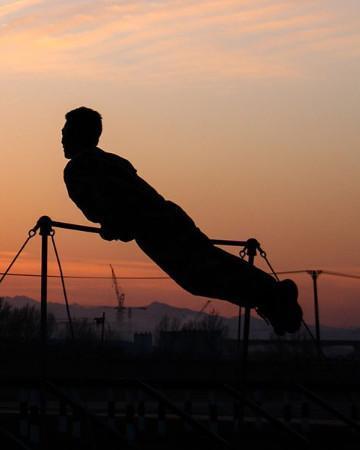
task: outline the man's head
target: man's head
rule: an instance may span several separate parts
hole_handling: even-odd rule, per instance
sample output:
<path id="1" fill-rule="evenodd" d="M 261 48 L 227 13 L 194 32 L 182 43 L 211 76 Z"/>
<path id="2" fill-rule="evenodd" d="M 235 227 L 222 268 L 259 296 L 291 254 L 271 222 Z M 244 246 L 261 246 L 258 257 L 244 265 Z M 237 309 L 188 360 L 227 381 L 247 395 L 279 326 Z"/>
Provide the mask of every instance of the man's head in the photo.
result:
<path id="1" fill-rule="evenodd" d="M 102 117 L 97 111 L 84 107 L 80 107 L 69 112 L 65 115 L 66 121 L 62 131 L 62 144 L 64 149 L 65 157 L 69 159 L 82 152 L 96 147 L 102 132 Z"/>

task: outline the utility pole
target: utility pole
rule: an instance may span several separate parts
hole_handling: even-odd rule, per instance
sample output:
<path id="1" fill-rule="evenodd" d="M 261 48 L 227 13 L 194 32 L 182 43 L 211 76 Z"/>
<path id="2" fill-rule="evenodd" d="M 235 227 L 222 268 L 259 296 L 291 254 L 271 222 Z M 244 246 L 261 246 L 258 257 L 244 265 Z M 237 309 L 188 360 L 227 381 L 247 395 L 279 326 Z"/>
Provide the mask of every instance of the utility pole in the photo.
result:
<path id="1" fill-rule="evenodd" d="M 104 343 L 105 329 L 105 312 L 102 313 L 101 330 L 101 346 L 102 348 Z"/>
<path id="2" fill-rule="evenodd" d="M 96 327 L 101 326 L 100 333 L 100 344 L 101 348 L 103 348 L 105 333 L 105 313 L 104 311 L 100 317 L 95 317 L 94 319 Z"/>
<path id="3" fill-rule="evenodd" d="M 241 338 L 242 320 L 242 308 L 243 307 L 239 306 L 238 311 L 238 320 L 237 337 L 237 347 L 239 353 L 241 349 Z"/>
<path id="4" fill-rule="evenodd" d="M 307 273 L 312 277 L 313 285 L 313 294 L 314 304 L 315 326 L 315 332 L 317 345 L 320 350 L 321 339 L 320 328 L 320 314 L 319 310 L 318 289 L 317 282 L 319 275 L 323 272 L 320 270 L 312 270 Z"/>

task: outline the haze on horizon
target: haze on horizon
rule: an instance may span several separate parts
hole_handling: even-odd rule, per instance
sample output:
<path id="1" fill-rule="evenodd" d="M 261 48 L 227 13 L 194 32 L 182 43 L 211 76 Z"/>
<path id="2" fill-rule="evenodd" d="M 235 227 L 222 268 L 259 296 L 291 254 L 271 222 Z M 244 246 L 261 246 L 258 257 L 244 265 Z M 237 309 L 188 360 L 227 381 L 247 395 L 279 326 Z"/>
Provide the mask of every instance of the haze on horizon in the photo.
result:
<path id="1" fill-rule="evenodd" d="M 0 256 L 0 272 L 5 268 L 24 240 L 27 232 L 43 213 L 57 220 L 86 224 L 86 220 L 68 198 L 62 178 L 62 171 L 65 164 L 60 143 L 60 131 L 67 111 L 82 104 L 99 110 L 104 120 L 104 132 L 100 147 L 129 159 L 141 175 L 166 197 L 181 205 L 210 237 L 228 239 L 258 238 L 277 270 L 320 268 L 360 274 L 359 204 L 360 34 L 360 3 L 355 0 L 305 0 L 301 2 L 268 0 L 165 0 L 161 1 L 57 0 L 0 1 L 1 96 L 0 115 L 2 134 Z M 114 264 L 119 277 L 163 275 L 134 244 L 109 243 L 93 236 L 58 231 L 56 236 L 66 275 L 110 275 L 108 263 Z M 319 281 L 322 318 L 326 324 L 359 326 L 359 281 L 321 276 Z M 204 299 L 191 297 L 170 281 L 123 281 L 129 304 L 140 304 L 160 300 L 179 306 L 201 308 Z M 70 281 L 69 287 L 70 300 L 85 303 L 114 302 L 109 281 Z M 0 288 L 0 295 L 26 294 L 38 299 L 39 285 L 38 280 L 14 278 L 5 281 Z M 39 272 L 39 240 L 31 244 L 13 271 Z M 311 281 L 309 276 L 297 276 L 307 320 L 312 322 Z M 234 314 L 237 309 L 219 300 L 215 305 L 221 313 Z M 62 299 L 59 283 L 50 282 L 51 300 Z"/>

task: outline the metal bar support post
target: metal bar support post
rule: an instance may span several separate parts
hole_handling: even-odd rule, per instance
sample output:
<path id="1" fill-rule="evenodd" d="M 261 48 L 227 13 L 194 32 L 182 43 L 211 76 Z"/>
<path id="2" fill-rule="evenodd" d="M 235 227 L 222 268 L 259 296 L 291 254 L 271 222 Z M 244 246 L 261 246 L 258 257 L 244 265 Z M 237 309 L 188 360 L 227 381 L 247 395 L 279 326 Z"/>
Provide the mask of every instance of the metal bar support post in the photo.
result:
<path id="1" fill-rule="evenodd" d="M 53 232 L 51 218 L 44 216 L 39 219 L 37 225 L 41 239 L 41 306 L 40 331 L 41 353 L 41 373 L 44 379 L 47 373 L 47 356 L 48 338 L 47 315 L 47 287 L 48 265 L 48 238 Z"/>
<path id="2" fill-rule="evenodd" d="M 245 384 L 247 378 L 248 360 L 248 354 L 249 344 L 251 309 L 250 307 L 245 307 L 244 320 L 243 340 L 242 357 L 242 366 L 241 370 L 242 380 Z M 252 238 L 246 242 L 245 248 L 247 253 L 249 265 L 254 265 L 254 260 L 257 253 L 257 250 L 260 246 L 259 242 L 256 239 Z"/>
<path id="3" fill-rule="evenodd" d="M 33 231 L 40 229 L 40 234 L 42 237 L 41 294 L 41 337 L 42 359 L 43 375 L 46 371 L 47 359 L 47 270 L 48 247 L 48 237 L 54 234 L 53 227 L 92 233 L 100 233 L 100 228 L 53 221 L 47 216 L 42 216 L 38 221 Z M 245 241 L 240 241 L 213 239 L 209 240 L 215 245 L 243 246 L 246 250 L 249 264 L 254 266 L 254 259 L 260 246 L 259 242 L 256 239 L 252 238 Z M 248 356 L 248 352 L 250 328 L 250 316 L 251 308 L 246 306 L 244 317 L 242 364 L 242 376 L 244 381 L 246 379 Z M 239 317 L 238 340 L 240 346 L 241 320 L 241 309 L 239 309 Z"/>

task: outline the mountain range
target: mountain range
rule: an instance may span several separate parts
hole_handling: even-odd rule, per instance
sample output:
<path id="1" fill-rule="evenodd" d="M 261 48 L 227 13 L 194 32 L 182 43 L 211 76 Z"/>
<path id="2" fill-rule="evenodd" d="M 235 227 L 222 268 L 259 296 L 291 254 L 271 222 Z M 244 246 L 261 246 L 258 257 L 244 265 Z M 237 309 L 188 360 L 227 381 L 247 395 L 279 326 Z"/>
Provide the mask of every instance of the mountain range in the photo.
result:
<path id="1" fill-rule="evenodd" d="M 147 306 L 139 307 L 126 308 L 123 312 L 120 319 L 117 309 L 112 306 L 96 305 L 98 306 L 81 305 L 76 303 L 70 304 L 71 317 L 75 319 L 86 319 L 91 323 L 95 323 L 94 319 L 100 317 L 105 313 L 105 321 L 113 330 L 129 336 L 136 332 L 149 332 L 154 333 L 161 320 L 166 316 L 169 318 L 170 322 L 174 320 L 181 326 L 191 321 L 200 321 L 209 316 L 209 312 L 199 312 L 191 309 L 175 307 L 159 301 L 155 301 Z M 329 339 L 360 340 L 360 328 L 339 328 L 327 326 L 321 326 L 321 335 L 322 339 Z M 273 336 L 272 328 L 261 319 L 252 316 L 251 321 L 251 327 L 250 338 L 255 339 L 267 339 Z M 3 297 L 3 299 L 15 308 L 19 308 L 28 305 L 40 308 L 40 303 L 36 300 L 23 296 L 17 296 L 13 297 Z M 48 302 L 48 312 L 53 314 L 59 323 L 66 322 L 67 320 L 65 305 L 61 303 L 52 302 Z M 238 326 L 238 316 L 228 317 L 219 316 L 228 330 L 228 338 L 236 338 Z M 304 329 L 300 332 L 303 336 L 307 336 Z M 314 327 L 310 325 L 310 329 L 314 332 Z"/>

